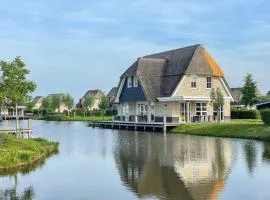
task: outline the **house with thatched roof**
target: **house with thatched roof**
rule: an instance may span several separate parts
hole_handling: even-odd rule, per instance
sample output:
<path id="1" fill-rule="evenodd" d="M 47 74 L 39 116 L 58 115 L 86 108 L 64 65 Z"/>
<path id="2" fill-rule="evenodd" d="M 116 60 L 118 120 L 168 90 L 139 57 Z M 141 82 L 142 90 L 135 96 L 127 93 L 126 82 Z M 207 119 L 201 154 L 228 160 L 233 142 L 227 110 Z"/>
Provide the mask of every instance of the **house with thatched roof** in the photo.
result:
<path id="1" fill-rule="evenodd" d="M 101 90 L 97 89 L 93 90 L 88 90 L 79 101 L 77 105 L 77 108 L 84 108 L 86 107 L 85 103 L 85 99 L 89 96 L 92 96 L 94 100 L 93 104 L 91 108 L 88 109 L 92 110 L 95 109 L 99 109 L 99 104 L 101 100 L 101 99 L 104 95 L 104 94 Z"/>
<path id="2" fill-rule="evenodd" d="M 202 45 L 195 45 L 182 48 L 150 55 L 139 58 L 122 74 L 118 87 L 115 102 L 118 106 L 118 114 L 121 120 L 128 121 L 134 121 L 135 118 L 140 121 L 155 122 L 162 122 L 166 116 L 167 122 L 181 122 L 204 121 L 213 121 L 217 115 L 217 109 L 211 103 L 210 92 L 214 89 L 219 88 L 223 94 L 225 103 L 220 113 L 222 120 L 230 120 L 230 102 L 234 100 L 229 86 L 227 82 L 223 71 L 213 58 Z"/>
<path id="3" fill-rule="evenodd" d="M 113 87 L 106 96 L 107 100 L 109 104 L 110 109 L 112 107 L 114 107 L 114 102 L 116 95 L 117 91 L 117 87 Z"/>
<path id="4" fill-rule="evenodd" d="M 40 109 L 41 108 L 44 97 L 42 96 L 37 96 L 33 99 L 32 104 L 33 102 L 33 109 Z"/>

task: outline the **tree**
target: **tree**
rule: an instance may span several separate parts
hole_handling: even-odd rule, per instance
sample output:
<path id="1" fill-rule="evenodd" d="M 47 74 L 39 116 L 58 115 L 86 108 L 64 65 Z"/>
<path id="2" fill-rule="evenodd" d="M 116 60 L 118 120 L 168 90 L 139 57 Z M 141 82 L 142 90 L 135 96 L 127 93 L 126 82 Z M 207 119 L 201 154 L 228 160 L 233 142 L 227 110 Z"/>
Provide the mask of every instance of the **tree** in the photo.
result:
<path id="1" fill-rule="evenodd" d="M 61 104 L 63 103 L 63 99 L 62 96 L 58 95 L 53 95 L 51 98 L 51 100 L 52 104 L 51 102 L 52 109 L 55 110 L 53 111 L 58 110 L 58 112 L 60 112 Z"/>
<path id="2" fill-rule="evenodd" d="M 47 112 L 52 109 L 52 104 L 51 97 L 45 97 L 42 102 L 42 107 L 45 111 L 46 109 L 46 113 Z"/>
<path id="3" fill-rule="evenodd" d="M 213 105 L 213 109 L 217 108 L 217 112 L 218 122 L 220 122 L 221 118 L 221 110 L 224 105 L 224 97 L 220 89 L 218 87 L 216 90 L 214 89 L 213 88 L 210 94 L 211 102 L 212 107 Z"/>
<path id="4" fill-rule="evenodd" d="M 66 94 L 64 97 L 64 104 L 67 106 L 68 110 L 68 114 L 69 116 L 72 108 L 73 108 L 74 104 L 74 100 L 72 96 L 70 94 Z"/>
<path id="5" fill-rule="evenodd" d="M 244 85 L 242 89 L 243 96 L 242 98 L 242 102 L 245 106 L 249 108 L 258 102 L 256 91 L 257 91 L 257 84 L 253 79 L 253 75 L 248 73 L 245 77 L 244 80 Z"/>
<path id="6" fill-rule="evenodd" d="M 86 96 L 86 98 L 84 100 L 84 106 L 85 110 L 84 117 L 86 112 L 88 110 L 90 110 L 94 103 L 94 97 L 91 95 L 90 95 Z"/>
<path id="7" fill-rule="evenodd" d="M 0 69 L 2 73 L 1 82 L 1 86 L 0 92 L 3 96 L 1 100 L 3 104 L 4 103 L 8 105 L 15 107 L 16 113 L 16 129 L 18 129 L 18 117 L 17 106 L 19 103 L 23 103 L 27 102 L 30 98 L 30 94 L 35 91 L 36 87 L 36 84 L 32 81 L 27 79 L 27 75 L 31 72 L 24 66 L 26 66 L 24 62 L 22 61 L 20 57 L 16 57 L 13 61 L 9 62 L 4 61 L 0 61 Z"/>
<path id="8" fill-rule="evenodd" d="M 105 95 L 104 94 L 101 98 L 101 100 L 98 106 L 99 106 L 99 108 L 102 112 L 103 116 L 103 120 L 104 120 L 104 116 L 105 112 L 109 107 L 109 104 L 107 99 Z"/>

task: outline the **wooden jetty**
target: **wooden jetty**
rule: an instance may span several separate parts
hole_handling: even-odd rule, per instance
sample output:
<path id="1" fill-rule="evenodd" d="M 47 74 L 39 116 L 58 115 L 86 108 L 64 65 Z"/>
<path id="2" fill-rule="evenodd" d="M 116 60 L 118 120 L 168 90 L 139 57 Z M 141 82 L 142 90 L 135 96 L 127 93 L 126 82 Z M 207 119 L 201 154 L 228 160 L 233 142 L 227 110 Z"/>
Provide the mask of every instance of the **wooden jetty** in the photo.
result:
<path id="1" fill-rule="evenodd" d="M 28 128 L 17 128 L 19 129 L 13 128 L 0 128 L 0 133 L 4 133 L 16 135 L 16 136 L 21 135 L 23 138 L 25 133 L 26 135 L 27 133 L 28 138 L 29 138 L 33 131 L 32 126 L 32 120 L 30 119 L 28 119 Z"/>
<path id="2" fill-rule="evenodd" d="M 95 127 L 113 129 L 122 129 L 126 130 L 145 131 L 151 131 L 155 132 L 157 131 L 161 132 L 165 132 L 181 124 L 182 123 L 172 123 L 154 122 L 137 122 L 119 121 L 92 121 L 91 123 L 90 121 L 90 126 Z"/>

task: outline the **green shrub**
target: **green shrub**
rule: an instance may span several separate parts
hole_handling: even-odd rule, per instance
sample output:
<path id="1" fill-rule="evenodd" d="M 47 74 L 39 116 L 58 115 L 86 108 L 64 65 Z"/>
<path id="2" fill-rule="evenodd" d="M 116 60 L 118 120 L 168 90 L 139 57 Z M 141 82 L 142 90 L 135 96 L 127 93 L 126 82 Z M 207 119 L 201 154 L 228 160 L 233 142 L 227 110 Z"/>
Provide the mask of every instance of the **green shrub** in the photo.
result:
<path id="1" fill-rule="evenodd" d="M 65 114 L 63 113 L 49 113 L 45 115 L 44 118 L 45 120 L 50 121 L 63 121 L 65 116 Z"/>
<path id="2" fill-rule="evenodd" d="M 257 110 L 231 110 L 231 118 L 234 119 L 260 119 L 260 112 Z"/>
<path id="3" fill-rule="evenodd" d="M 117 114 L 117 110 L 113 109 L 109 109 L 111 110 L 107 110 L 105 113 L 106 116 L 116 116 Z"/>
<path id="4" fill-rule="evenodd" d="M 81 108 L 76 108 L 75 111 L 75 115 L 78 116 L 84 116 L 84 114 L 85 110 Z"/>
<path id="5" fill-rule="evenodd" d="M 261 111 L 260 109 L 261 118 L 264 123 L 268 125 L 270 125 L 270 109 L 262 109 Z"/>

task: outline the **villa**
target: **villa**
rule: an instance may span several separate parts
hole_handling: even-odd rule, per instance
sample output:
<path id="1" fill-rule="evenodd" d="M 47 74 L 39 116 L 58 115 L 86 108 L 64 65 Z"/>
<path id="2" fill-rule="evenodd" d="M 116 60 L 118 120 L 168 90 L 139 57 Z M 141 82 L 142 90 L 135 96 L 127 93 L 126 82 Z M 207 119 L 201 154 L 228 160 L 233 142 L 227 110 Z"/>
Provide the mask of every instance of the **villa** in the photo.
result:
<path id="1" fill-rule="evenodd" d="M 95 90 L 88 90 L 84 95 L 79 101 L 77 105 L 75 106 L 78 108 L 85 108 L 85 100 L 88 96 L 92 96 L 93 98 L 93 104 L 89 110 L 99 109 L 99 104 L 101 100 L 102 96 L 104 96 L 104 94 L 101 90 L 97 89 Z"/>
<path id="2" fill-rule="evenodd" d="M 182 48 L 146 56 L 137 59 L 121 76 L 114 102 L 117 104 L 118 114 L 119 121 L 158 122 L 163 122 L 165 118 L 167 123 L 179 123 L 209 121 L 215 121 L 217 118 L 217 109 L 211 103 L 210 92 L 214 89 L 220 89 L 224 97 L 224 105 L 220 113 L 220 120 L 225 121 L 230 120 L 230 103 L 234 101 L 230 88 L 227 82 L 223 71 L 212 57 L 202 45 L 195 45 Z"/>

